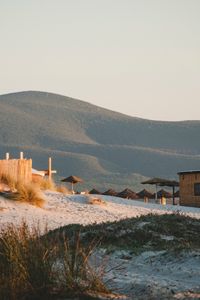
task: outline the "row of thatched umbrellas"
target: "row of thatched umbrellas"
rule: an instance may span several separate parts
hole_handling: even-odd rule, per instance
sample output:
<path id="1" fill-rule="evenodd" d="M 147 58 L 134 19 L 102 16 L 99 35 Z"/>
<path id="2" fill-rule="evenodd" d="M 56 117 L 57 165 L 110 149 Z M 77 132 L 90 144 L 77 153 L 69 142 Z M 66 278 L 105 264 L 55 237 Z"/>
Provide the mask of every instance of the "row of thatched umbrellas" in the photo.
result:
<path id="1" fill-rule="evenodd" d="M 120 192 L 119 193 L 112 189 L 110 189 L 108 190 L 103 193 L 95 189 L 93 189 L 88 193 L 93 194 L 99 194 L 113 196 L 129 199 L 141 199 L 145 198 L 154 199 L 155 197 L 155 193 L 152 193 L 144 189 L 141 191 L 137 193 L 133 191 L 130 189 L 127 188 Z M 163 189 L 157 192 L 157 197 L 159 198 L 163 197 L 168 198 L 172 198 L 172 194 Z M 179 193 L 178 190 L 175 194 L 175 197 L 179 197 Z"/>
<path id="2" fill-rule="evenodd" d="M 128 199 L 134 199 L 151 198 L 149 199 L 156 198 L 161 198 L 163 197 L 168 198 L 172 198 L 173 196 L 173 203 L 174 201 L 174 197 L 179 197 L 179 191 L 175 192 L 174 190 L 175 186 L 179 186 L 178 182 L 158 178 L 154 178 L 149 180 L 141 183 L 146 184 L 152 184 L 156 185 L 156 193 L 153 194 L 145 189 L 137 193 L 136 193 L 130 189 L 127 188 L 119 193 L 112 189 L 110 189 L 102 193 L 95 189 L 93 189 L 88 193 L 93 194 L 100 194 L 104 195 L 115 196 Z M 83 182 L 83 181 L 80 177 L 74 176 L 70 176 L 60 181 L 64 182 L 68 182 L 71 183 L 72 190 L 73 192 L 73 188 L 74 184 Z M 162 189 L 159 191 L 157 191 L 157 186 L 164 186 L 173 187 L 173 192 L 172 194 Z"/>

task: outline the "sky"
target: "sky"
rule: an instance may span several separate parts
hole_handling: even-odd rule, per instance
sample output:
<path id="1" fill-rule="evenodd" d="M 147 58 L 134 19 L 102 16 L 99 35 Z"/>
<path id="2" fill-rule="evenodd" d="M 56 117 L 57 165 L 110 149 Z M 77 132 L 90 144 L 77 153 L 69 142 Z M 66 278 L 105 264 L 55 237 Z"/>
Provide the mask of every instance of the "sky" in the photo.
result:
<path id="1" fill-rule="evenodd" d="M 0 94 L 29 90 L 35 90 L 53 92 L 87 101 L 96 105 L 133 116 L 157 120 L 200 120 L 200 0 L 194 0 L 0 0 Z"/>

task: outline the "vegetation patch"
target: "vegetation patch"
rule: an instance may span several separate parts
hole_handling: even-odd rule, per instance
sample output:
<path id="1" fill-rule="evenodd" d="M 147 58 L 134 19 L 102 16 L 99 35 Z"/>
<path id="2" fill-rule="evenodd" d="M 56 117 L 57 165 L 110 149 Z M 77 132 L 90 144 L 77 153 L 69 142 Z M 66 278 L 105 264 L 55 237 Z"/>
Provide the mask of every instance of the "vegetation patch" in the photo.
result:
<path id="1" fill-rule="evenodd" d="M 66 187 L 63 185 L 57 185 L 56 187 L 56 191 L 61 193 L 65 195 L 72 194 L 72 191 L 71 191 Z"/>
<path id="2" fill-rule="evenodd" d="M 0 177 L 0 183 L 2 183 L 6 185 L 10 190 L 11 191 L 15 191 L 16 189 L 17 182 L 12 178 L 13 177 L 7 174 L 5 175 L 6 174 L 1 174 Z"/>
<path id="3" fill-rule="evenodd" d="M 76 232 L 69 240 L 65 234 L 62 241 L 49 239 L 47 234 L 41 237 L 41 233 L 39 228 L 29 229 L 25 222 L 21 226 L 16 228 L 13 224 L 9 226 L 0 232 L 0 300 L 17 300 L 22 299 L 26 300 L 55 299 L 70 299 L 77 297 L 76 299 L 94 299 L 94 293 L 97 300 L 98 293 L 102 293 L 107 296 L 110 292 L 103 282 L 101 274 L 92 268 L 88 260 L 98 243 L 96 239 L 84 246 L 82 245 L 79 232 Z"/>
<path id="4" fill-rule="evenodd" d="M 34 178 L 33 181 L 33 183 L 37 186 L 42 190 L 47 190 L 56 191 L 56 186 L 53 180 L 51 180 L 44 178 Z"/>
<path id="5" fill-rule="evenodd" d="M 21 184 L 19 183 L 16 188 L 17 188 L 17 192 L 10 194 L 9 197 L 12 200 L 20 202 L 28 203 L 36 206 L 41 207 L 43 206 L 45 201 L 44 202 L 43 196 L 40 190 L 36 185 L 32 184 L 26 184 L 28 185 Z"/>
<path id="6" fill-rule="evenodd" d="M 103 200 L 103 199 L 95 197 L 89 196 L 87 198 L 87 202 L 88 204 L 99 205 L 106 205 L 106 201 Z"/>
<path id="7" fill-rule="evenodd" d="M 126 249 L 136 253 L 151 250 L 167 250 L 173 252 L 175 251 L 200 249 L 200 240 L 199 236 L 200 228 L 200 222 L 199 220 L 184 216 L 178 213 L 174 214 L 158 215 L 149 214 L 149 215 L 123 220 L 116 222 L 85 226 L 79 225 L 69 225 L 53 231 L 49 233 L 49 236 L 57 235 L 61 238 L 66 234 L 69 236 L 73 234 L 76 230 L 81 230 L 81 237 L 82 243 L 87 243 L 95 238 L 95 237 L 101 240 L 100 246 L 107 249 L 107 251 L 113 251 L 119 249 Z"/>
<path id="8" fill-rule="evenodd" d="M 15 181 L 11 176 L 7 175 L 1 175 L 0 179 L 0 183 L 5 184 L 8 188 L 9 191 L 5 192 L 2 192 L 2 196 L 14 201 L 22 202 L 41 207 L 43 206 L 45 201 L 43 197 L 42 191 L 44 190 L 48 190 L 55 191 L 65 194 L 71 194 L 71 192 L 65 186 L 61 185 L 56 185 L 53 180 L 46 179 L 40 178 L 35 178 L 32 182 L 28 184 L 24 183 L 21 181 Z"/>

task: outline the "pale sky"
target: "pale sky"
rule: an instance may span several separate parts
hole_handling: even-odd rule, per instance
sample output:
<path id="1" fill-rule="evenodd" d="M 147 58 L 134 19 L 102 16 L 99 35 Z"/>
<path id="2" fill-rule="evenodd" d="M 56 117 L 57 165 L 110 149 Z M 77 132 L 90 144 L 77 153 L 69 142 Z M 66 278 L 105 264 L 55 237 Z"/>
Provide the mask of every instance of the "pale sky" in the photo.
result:
<path id="1" fill-rule="evenodd" d="M 180 120 L 193 119 L 200 120 L 200 0 L 0 0 L 0 94 L 28 90 L 37 90 L 57 93 L 87 101 L 94 104 L 130 115 L 140 117 L 157 120 Z"/>

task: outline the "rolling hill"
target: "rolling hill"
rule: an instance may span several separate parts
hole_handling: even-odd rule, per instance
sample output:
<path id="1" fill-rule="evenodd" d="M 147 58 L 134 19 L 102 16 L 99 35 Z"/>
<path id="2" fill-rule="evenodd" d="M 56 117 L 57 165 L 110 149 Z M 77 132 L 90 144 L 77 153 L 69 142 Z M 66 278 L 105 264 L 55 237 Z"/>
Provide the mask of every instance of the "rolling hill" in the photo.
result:
<path id="1" fill-rule="evenodd" d="M 0 97 L 0 154 L 3 159 L 5 152 L 10 152 L 11 156 L 15 157 L 19 155 L 19 151 L 24 151 L 27 157 L 33 157 L 33 164 L 35 168 L 42 169 L 47 167 L 47 159 L 49 155 L 53 157 L 53 166 L 61 177 L 73 174 L 83 177 L 85 181 L 85 187 L 90 188 L 94 186 L 103 190 L 110 187 L 120 190 L 127 186 L 137 189 L 141 187 L 139 183 L 146 177 L 157 176 L 171 178 L 176 178 L 177 171 L 192 169 L 200 169 L 200 121 L 167 122 L 155 121 L 132 117 L 98 107 L 86 102 L 55 94 L 35 91 L 28 91 L 2 95 Z"/>

